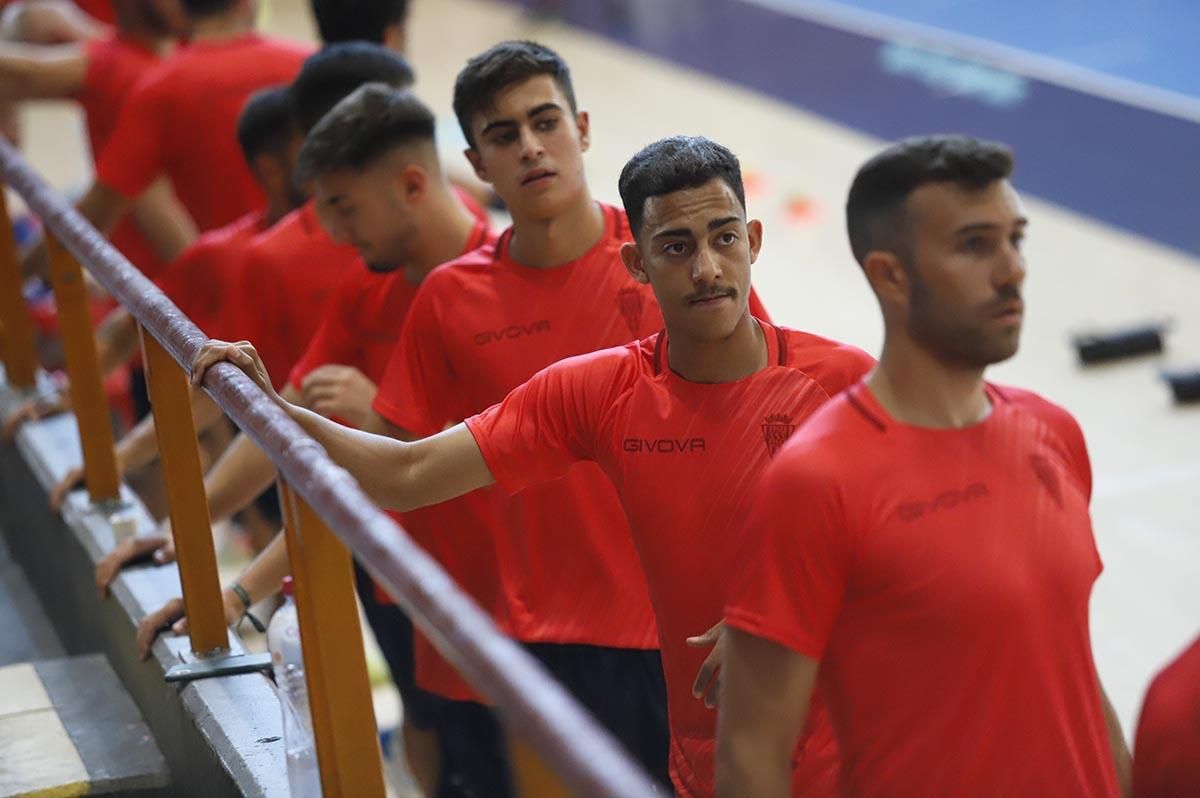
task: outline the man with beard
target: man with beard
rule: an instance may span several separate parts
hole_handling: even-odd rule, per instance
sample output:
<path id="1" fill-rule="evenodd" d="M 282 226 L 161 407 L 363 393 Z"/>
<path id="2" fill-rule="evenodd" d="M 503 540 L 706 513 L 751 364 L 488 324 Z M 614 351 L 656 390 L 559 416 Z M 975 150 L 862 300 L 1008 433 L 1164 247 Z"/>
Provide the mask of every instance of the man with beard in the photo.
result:
<path id="1" fill-rule="evenodd" d="M 1129 755 L 1095 669 L 1088 625 L 1088 599 L 1101 568 L 1089 517 L 1091 470 L 1082 432 L 1067 411 L 1028 391 L 985 383 L 984 370 L 1016 354 L 1023 315 L 1025 211 L 1009 180 L 1014 160 L 1006 147 L 958 136 L 934 136 L 894 144 L 861 167 L 850 190 L 846 210 L 851 247 L 882 308 L 886 337 L 878 366 L 866 379 L 822 407 L 788 442 L 760 482 L 726 616 L 727 631 L 718 736 L 718 795 L 780 798 L 790 793 L 791 756 L 816 689 L 829 710 L 842 758 L 841 795 L 1116 796 L 1128 781 Z"/>

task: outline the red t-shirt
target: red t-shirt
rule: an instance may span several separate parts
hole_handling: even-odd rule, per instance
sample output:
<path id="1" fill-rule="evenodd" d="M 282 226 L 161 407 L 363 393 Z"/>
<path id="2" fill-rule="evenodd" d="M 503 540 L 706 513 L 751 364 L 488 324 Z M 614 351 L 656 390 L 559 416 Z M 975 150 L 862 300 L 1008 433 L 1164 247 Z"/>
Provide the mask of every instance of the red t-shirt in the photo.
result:
<path id="1" fill-rule="evenodd" d="M 1118 790 L 1090 643 L 1088 606 L 1093 584 L 1102 569 L 1088 513 L 1092 474 L 1082 434 L 1070 414 L 1030 392 L 987 386 L 994 409 L 985 421 L 960 430 L 918 428 L 895 422 L 860 383 L 825 405 L 799 430 L 768 469 L 758 487 L 740 568 L 725 614 L 729 625 L 781 644 L 820 661 L 819 692 L 830 712 L 842 757 L 843 795 L 1080 796 L 1117 796 Z"/>
<path id="2" fill-rule="evenodd" d="M 129 93 L 140 79 L 162 62 L 157 54 L 136 43 L 121 38 L 115 33 L 107 37 L 90 40 L 84 44 L 86 67 L 83 85 L 76 99 L 83 109 L 91 152 L 94 160 L 98 158 L 114 130 L 119 110 Z M 125 216 L 109 235 L 112 245 L 151 279 L 161 271 L 163 265 L 130 216 Z"/>
<path id="3" fill-rule="evenodd" d="M 116 20 L 116 15 L 113 6 L 113 0 L 76 0 L 76 5 L 78 6 L 88 14 L 99 21 L 109 24 L 115 24 Z"/>
<path id="4" fill-rule="evenodd" d="M 1182 798 L 1186 796 L 1200 796 L 1200 638 L 1154 679 L 1146 695 L 1138 725 L 1133 764 L 1133 790 L 1135 798 Z"/>
<path id="5" fill-rule="evenodd" d="M 764 323 L 768 367 L 729 384 L 690 383 L 668 369 L 666 333 L 632 344 L 561 361 L 540 372 L 501 403 L 466 421 L 498 483 L 511 494 L 563 475 L 578 462 L 593 461 L 600 466 L 616 488 L 634 536 L 656 616 L 667 687 L 671 737 L 670 770 L 678 796 L 713 796 L 716 714 L 691 695 L 693 681 L 708 651 L 687 647 L 685 638 L 702 633 L 722 618 L 726 577 L 735 535 L 742 533 L 752 484 L 793 429 L 831 397 L 858 380 L 873 366 L 873 358 L 853 347 Z M 827 765 L 836 770 L 836 751 Z"/>
<path id="6" fill-rule="evenodd" d="M 250 34 L 230 41 L 189 43 L 163 62 L 135 86 L 118 116 L 113 133 L 97 162 L 97 180 L 129 199 L 135 198 L 163 173 L 170 177 L 176 194 L 202 232 L 220 227 L 266 204 L 262 192 L 252 177 L 236 138 L 237 120 L 248 97 L 259 89 L 291 82 L 311 48 Z"/>
<path id="7" fill-rule="evenodd" d="M 230 340 L 247 339 L 255 345 L 277 389 L 285 385 L 293 368 L 305 351 L 323 317 L 326 303 L 346 276 L 365 269 L 357 252 L 352 246 L 335 243 L 317 220 L 313 201 L 308 202 L 282 219 L 270 229 L 254 238 L 244 249 L 243 261 L 238 270 L 238 287 L 230 294 L 220 322 L 230 333 Z"/>
<path id="8" fill-rule="evenodd" d="M 221 323 L 226 305 L 238 285 L 245 249 L 256 236 L 267 229 L 264 212 L 256 211 L 247 214 L 229 225 L 204 233 L 175 260 L 161 271 L 155 281 L 159 288 L 208 336 L 225 340 L 231 339 L 231 331 Z"/>

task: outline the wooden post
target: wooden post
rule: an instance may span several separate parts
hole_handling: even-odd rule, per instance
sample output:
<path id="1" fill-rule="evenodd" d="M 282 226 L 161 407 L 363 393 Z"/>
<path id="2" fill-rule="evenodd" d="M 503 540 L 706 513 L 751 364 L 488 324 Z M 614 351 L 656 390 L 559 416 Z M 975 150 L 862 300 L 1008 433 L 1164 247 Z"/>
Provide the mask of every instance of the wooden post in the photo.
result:
<path id="1" fill-rule="evenodd" d="M 32 324 L 26 309 L 22 288 L 24 281 L 14 232 L 9 214 L 4 186 L 0 183 L 0 347 L 8 383 L 13 387 L 25 389 L 35 387 L 37 364 Z"/>
<path id="2" fill-rule="evenodd" d="M 354 586 L 351 554 L 314 511 L 281 480 L 279 492 L 283 512 L 304 658 L 305 673 L 324 798 L 384 798 L 385 791 L 380 750 Z"/>
<path id="3" fill-rule="evenodd" d="M 229 643 L 203 476 L 191 403 L 191 389 L 183 370 L 158 342 L 139 325 L 139 331 L 149 394 L 154 413 L 156 436 L 168 494 L 169 510 L 193 652 L 201 656 L 228 649 Z"/>
<path id="4" fill-rule="evenodd" d="M 63 343 L 70 382 L 70 396 L 80 435 L 86 484 L 93 502 L 117 500 L 120 494 L 120 478 L 116 464 L 110 412 L 104 390 L 90 318 L 88 296 L 81 269 L 75 258 L 52 237 L 46 239 L 52 283 L 56 301 L 59 327 Z"/>

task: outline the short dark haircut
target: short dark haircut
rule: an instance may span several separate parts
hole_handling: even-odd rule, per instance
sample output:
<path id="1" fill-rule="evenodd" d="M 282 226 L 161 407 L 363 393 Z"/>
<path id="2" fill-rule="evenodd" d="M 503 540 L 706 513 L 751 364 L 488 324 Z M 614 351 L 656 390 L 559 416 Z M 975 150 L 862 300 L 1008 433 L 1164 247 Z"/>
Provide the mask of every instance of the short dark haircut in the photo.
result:
<path id="1" fill-rule="evenodd" d="M 572 113 L 578 111 L 568 65 L 556 52 L 540 44 L 529 41 L 505 41 L 472 58 L 458 75 L 455 84 L 453 105 L 456 116 L 467 141 L 472 148 L 476 147 L 471 127 L 475 116 L 493 108 L 495 96 L 505 88 L 539 75 L 549 75 L 554 79 L 567 99 Z"/>
<path id="2" fill-rule="evenodd" d="M 237 138 L 245 160 L 250 164 L 258 155 L 279 153 L 283 151 L 289 139 L 296 132 L 288 85 L 264 88 L 252 95 L 243 106 L 237 125 Z"/>
<path id="3" fill-rule="evenodd" d="M 644 220 L 645 204 L 648 199 L 686 189 L 699 187 L 714 179 L 719 179 L 726 183 L 735 194 L 744 212 L 745 208 L 744 186 L 738 159 L 729 149 L 704 137 L 674 136 L 651 143 L 633 156 L 624 166 L 619 179 L 619 191 L 635 238 L 640 232 Z"/>
<path id="4" fill-rule="evenodd" d="M 239 0 L 181 0 L 181 6 L 187 15 L 194 18 L 202 18 L 222 13 L 234 8 Z"/>
<path id="5" fill-rule="evenodd" d="M 859 170 L 850 188 L 846 206 L 848 236 L 855 259 L 862 264 L 870 251 L 882 249 L 904 250 L 907 246 L 902 234 L 904 204 L 911 193 L 921 186 L 932 183 L 952 183 L 980 190 L 994 182 L 1008 178 L 1014 169 L 1013 152 L 1005 145 L 960 135 L 943 134 L 905 139 L 891 145 L 865 163 Z"/>
<path id="6" fill-rule="evenodd" d="M 341 42 L 362 41 L 383 44 L 386 28 L 402 23 L 407 19 L 409 0 L 311 0 L 311 6 L 321 39 L 327 45 Z"/>
<path id="7" fill-rule="evenodd" d="M 435 128 L 435 116 L 411 91 L 394 89 L 380 83 L 371 83 L 361 87 L 341 101 L 310 131 L 300 152 L 297 169 L 298 180 L 306 182 L 324 173 L 338 169 L 363 170 L 394 148 L 416 141 L 433 143 Z"/>
<path id="8" fill-rule="evenodd" d="M 377 44 L 362 42 L 345 42 L 328 46 L 306 59 L 292 85 L 291 92 L 296 121 L 302 131 L 306 133 L 313 128 L 322 117 L 340 101 L 362 85 L 372 82 L 382 83 L 396 88 L 409 88 L 414 80 L 414 74 L 408 62 L 402 57 Z"/>

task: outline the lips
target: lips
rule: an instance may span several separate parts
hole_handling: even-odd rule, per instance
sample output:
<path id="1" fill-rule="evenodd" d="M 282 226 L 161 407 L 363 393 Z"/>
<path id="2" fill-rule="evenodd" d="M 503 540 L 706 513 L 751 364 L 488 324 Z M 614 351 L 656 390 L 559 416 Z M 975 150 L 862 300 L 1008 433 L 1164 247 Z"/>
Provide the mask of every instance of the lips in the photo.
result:
<path id="1" fill-rule="evenodd" d="M 1010 320 L 1022 318 L 1023 314 L 1023 302 L 1011 302 L 1004 305 L 993 314 L 993 318 L 1004 320 Z"/>
<path id="2" fill-rule="evenodd" d="M 525 186 L 545 178 L 554 177 L 556 173 L 547 169 L 536 169 L 527 173 L 521 180 L 521 185 Z"/>
<path id="3" fill-rule="evenodd" d="M 720 300 L 735 298 L 736 290 L 718 292 L 706 294 L 702 296 L 696 296 L 690 297 L 685 301 L 689 306 L 696 307 L 701 307 L 718 304 Z"/>

